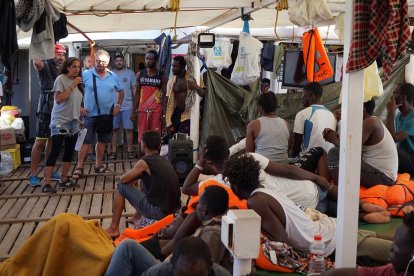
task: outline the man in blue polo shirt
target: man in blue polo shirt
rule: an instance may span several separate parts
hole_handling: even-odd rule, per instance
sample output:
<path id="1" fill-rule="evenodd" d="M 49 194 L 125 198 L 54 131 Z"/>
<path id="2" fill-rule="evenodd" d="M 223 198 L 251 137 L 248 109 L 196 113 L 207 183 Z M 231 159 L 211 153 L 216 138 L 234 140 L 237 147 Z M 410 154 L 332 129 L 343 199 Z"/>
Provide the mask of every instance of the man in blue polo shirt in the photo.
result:
<path id="1" fill-rule="evenodd" d="M 386 125 L 397 145 L 399 165 L 398 172 L 401 173 L 408 173 L 412 176 L 414 176 L 414 102 L 414 85 L 409 83 L 403 83 L 398 85 L 394 91 L 390 101 L 387 105 L 388 112 Z M 396 112 L 398 108 L 399 112 Z"/>
<path id="2" fill-rule="evenodd" d="M 88 131 L 83 144 L 79 153 L 77 166 L 73 173 L 73 179 L 79 179 L 83 173 L 83 164 L 87 154 L 89 145 L 93 140 L 94 137 L 97 133 L 97 142 L 95 148 L 96 153 L 95 168 L 95 173 L 105 173 L 109 172 L 108 168 L 102 165 L 102 160 L 105 153 L 105 148 L 107 144 L 111 143 L 112 133 L 110 132 L 104 133 L 97 131 L 97 127 L 99 115 L 107 115 L 111 113 L 116 116 L 120 111 L 123 99 L 124 93 L 122 86 L 117 76 L 111 71 L 107 69 L 110 59 L 109 53 L 103 50 L 98 50 L 95 55 L 95 66 L 93 69 L 84 71 L 82 75 L 85 91 L 84 100 L 85 104 L 85 108 L 88 112 L 84 122 L 85 127 Z M 114 102 L 114 94 L 116 91 L 118 96 L 116 102 Z M 94 90 L 94 82 L 96 82 L 96 98 Z"/>

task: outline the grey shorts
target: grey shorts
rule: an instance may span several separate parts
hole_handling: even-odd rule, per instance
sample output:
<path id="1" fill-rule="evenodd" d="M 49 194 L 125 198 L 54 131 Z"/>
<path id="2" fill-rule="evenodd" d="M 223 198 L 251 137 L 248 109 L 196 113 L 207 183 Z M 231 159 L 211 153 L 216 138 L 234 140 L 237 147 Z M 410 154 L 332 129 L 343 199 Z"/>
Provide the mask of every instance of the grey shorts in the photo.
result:
<path id="1" fill-rule="evenodd" d="M 97 120 L 98 116 L 94 116 L 90 117 L 86 117 L 84 120 L 84 126 L 87 130 L 87 133 L 84 142 L 84 144 L 93 144 L 95 140 L 95 136 L 97 135 L 97 141 L 103 143 L 111 143 L 112 137 L 112 133 L 101 134 L 97 134 L 96 132 Z"/>
<path id="2" fill-rule="evenodd" d="M 392 179 L 379 170 L 370 165 L 365 162 L 361 161 L 361 175 L 360 177 L 361 181 L 361 185 L 367 188 L 377 185 L 381 184 L 382 185 L 392 186 L 396 181 Z M 330 170 L 337 169 L 339 168 L 339 148 L 335 147 L 330 150 L 328 154 L 327 159 L 328 166 Z"/>

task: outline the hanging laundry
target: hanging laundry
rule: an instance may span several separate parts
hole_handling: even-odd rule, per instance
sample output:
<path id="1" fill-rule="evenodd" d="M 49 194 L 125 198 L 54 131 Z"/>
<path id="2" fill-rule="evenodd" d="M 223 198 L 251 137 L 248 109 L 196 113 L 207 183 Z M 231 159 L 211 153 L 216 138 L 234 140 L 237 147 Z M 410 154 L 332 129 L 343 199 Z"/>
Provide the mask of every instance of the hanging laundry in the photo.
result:
<path id="1" fill-rule="evenodd" d="M 347 73 L 365 69 L 375 60 L 382 56 L 382 66 L 384 70 L 384 79 L 386 80 L 390 74 L 398 57 L 404 54 L 410 39 L 410 30 L 408 14 L 408 5 L 406 0 L 373 0 L 369 1 L 361 0 L 355 0 L 354 9 L 355 15 L 354 28 L 351 46 L 346 67 Z"/>
<path id="2" fill-rule="evenodd" d="M 65 14 L 64 13 L 60 13 L 60 17 L 59 20 L 53 23 L 53 30 L 54 34 L 55 42 L 58 42 L 60 39 L 65 38 L 68 36 L 67 23 L 67 18 Z"/>
<path id="3" fill-rule="evenodd" d="M 231 53 L 232 51 L 232 45 L 229 38 L 216 38 L 215 44 L 213 48 L 201 48 L 201 54 L 205 56 L 206 60 L 207 67 L 212 68 L 228 68 L 232 63 Z"/>
<path id="4" fill-rule="evenodd" d="M 11 70 L 11 60 L 13 55 L 18 49 L 16 29 L 15 7 L 14 0 L 2 0 L 0 3 L 0 51 L 1 61 L 4 66 L 9 70 Z"/>
<path id="5" fill-rule="evenodd" d="M 169 34 L 168 36 L 163 33 L 160 36 L 154 39 L 155 43 L 160 46 L 158 54 L 159 58 L 158 59 L 158 69 L 163 72 L 163 76 L 168 78 L 169 76 L 170 71 L 171 67 L 171 37 Z"/>
<path id="6" fill-rule="evenodd" d="M 251 35 L 247 33 L 241 32 L 239 38 L 240 42 L 239 49 L 239 54 L 236 61 L 231 77 L 231 81 L 240 86 L 247 85 L 253 82 L 260 77 L 260 54 L 263 44 L 258 40 Z"/>
<path id="7" fill-rule="evenodd" d="M 39 20 L 35 24 L 33 28 L 32 36 L 29 51 L 31 58 L 46 59 L 50 59 L 54 57 L 54 48 L 55 42 L 53 30 L 53 23 L 59 20 L 60 16 L 59 10 L 53 5 L 51 1 L 45 0 L 44 2 L 45 8 Z"/>
<path id="8" fill-rule="evenodd" d="M 19 0 L 16 5 L 16 21 L 17 25 L 22 31 L 27 32 L 31 30 L 36 22 L 40 19 L 44 11 L 45 6 L 45 2 L 42 0 Z"/>
<path id="9" fill-rule="evenodd" d="M 234 40 L 232 44 L 232 49 L 231 56 L 232 62 L 228 69 L 222 69 L 221 74 L 223 76 L 227 78 L 228 79 L 230 79 L 234 68 L 235 63 L 237 59 L 239 46 L 239 42 L 238 40 Z"/>
<path id="10" fill-rule="evenodd" d="M 272 43 L 265 43 L 263 46 L 261 57 L 261 65 L 264 70 L 272 72 L 273 70 L 273 66 L 275 50 L 275 45 Z"/>
<path id="11" fill-rule="evenodd" d="M 329 7 L 326 0 L 299 0 L 291 9 L 290 7 L 288 12 L 289 16 L 289 20 L 294 24 L 300 26 L 313 25 L 317 23 L 332 19 L 332 15 Z"/>
<path id="12" fill-rule="evenodd" d="M 274 60 L 273 67 L 273 77 L 276 78 L 280 73 L 282 69 L 282 64 L 284 53 L 284 48 L 280 45 L 276 45 L 275 48 Z"/>

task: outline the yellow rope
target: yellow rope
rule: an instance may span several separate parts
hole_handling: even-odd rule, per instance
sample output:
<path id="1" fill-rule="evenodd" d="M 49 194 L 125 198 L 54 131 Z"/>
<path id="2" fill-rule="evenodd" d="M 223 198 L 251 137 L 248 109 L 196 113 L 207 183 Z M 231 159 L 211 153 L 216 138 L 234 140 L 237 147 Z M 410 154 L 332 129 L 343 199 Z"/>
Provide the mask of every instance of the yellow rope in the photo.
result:
<path id="1" fill-rule="evenodd" d="M 177 38 L 177 30 L 176 32 L 177 25 L 178 13 L 180 10 L 180 0 L 171 0 L 170 3 L 170 10 L 176 12 L 175 16 L 174 29 L 174 35 L 173 40 L 176 40 Z"/>
<path id="2" fill-rule="evenodd" d="M 275 8 L 276 10 L 276 16 L 275 20 L 274 31 L 275 35 L 279 41 L 281 40 L 279 36 L 278 35 L 277 30 L 277 26 L 279 14 L 280 11 L 284 10 L 288 10 L 288 0 L 279 0 Z"/>
<path id="3" fill-rule="evenodd" d="M 180 0 L 170 0 L 170 10 L 172 11 L 176 11 L 176 12 L 180 10 Z"/>

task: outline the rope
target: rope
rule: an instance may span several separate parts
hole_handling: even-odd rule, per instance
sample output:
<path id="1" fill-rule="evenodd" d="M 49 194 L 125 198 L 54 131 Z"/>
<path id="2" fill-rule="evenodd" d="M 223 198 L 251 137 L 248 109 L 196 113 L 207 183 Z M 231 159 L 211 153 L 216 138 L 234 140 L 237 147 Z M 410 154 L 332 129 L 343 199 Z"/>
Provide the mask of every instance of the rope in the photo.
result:
<path id="1" fill-rule="evenodd" d="M 174 27 L 174 33 L 173 40 L 176 40 L 177 38 L 177 30 L 176 32 L 177 25 L 178 13 L 180 10 L 180 0 L 170 0 L 170 10 L 176 12 L 175 16 Z"/>
<path id="2" fill-rule="evenodd" d="M 276 15 L 274 27 L 274 31 L 275 35 L 279 41 L 281 40 L 279 36 L 278 35 L 277 30 L 277 26 L 279 14 L 280 11 L 284 10 L 288 10 L 288 0 L 279 0 L 275 8 L 276 10 Z"/>
<path id="3" fill-rule="evenodd" d="M 325 45 L 323 46 L 326 46 L 329 34 L 330 29 L 330 25 L 328 25 L 328 26 L 325 39 L 325 44 L 324 42 Z"/>

